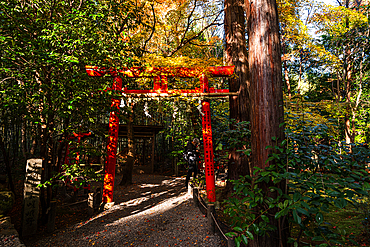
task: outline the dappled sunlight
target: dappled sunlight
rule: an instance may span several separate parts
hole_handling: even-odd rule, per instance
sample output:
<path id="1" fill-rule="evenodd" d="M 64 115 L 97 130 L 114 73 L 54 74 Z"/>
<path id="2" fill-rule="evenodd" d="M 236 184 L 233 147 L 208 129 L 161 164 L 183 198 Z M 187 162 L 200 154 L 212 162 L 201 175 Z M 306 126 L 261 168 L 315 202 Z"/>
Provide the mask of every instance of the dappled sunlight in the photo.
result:
<path id="1" fill-rule="evenodd" d="M 158 187 L 161 185 L 157 184 L 140 184 L 142 185 L 138 185 L 138 187 L 143 188 L 149 188 Z"/>
<path id="2" fill-rule="evenodd" d="M 157 215 L 157 211 L 159 213 L 172 208 L 179 204 L 183 200 L 190 199 L 189 194 L 182 190 L 183 182 L 184 178 L 167 178 L 163 177 L 164 180 L 154 183 L 150 183 L 148 182 L 140 184 L 140 180 L 128 187 L 116 187 L 115 190 L 114 200 L 116 204 L 108 210 L 104 211 L 84 222 L 79 223 L 74 226 L 75 229 L 86 227 L 94 222 L 99 222 L 104 223 L 101 227 L 109 226 L 118 222 L 139 218 L 145 215 L 152 214 Z M 105 220 L 118 212 L 119 216 L 114 219 L 110 219 L 109 221 Z"/>
<path id="3" fill-rule="evenodd" d="M 178 185 L 180 181 L 181 183 L 183 180 L 183 178 L 173 178 L 175 179 L 166 180 L 162 181 L 161 185 L 174 186 Z"/>
<path id="4" fill-rule="evenodd" d="M 167 191 L 163 191 L 165 192 L 155 193 L 153 194 L 149 192 L 145 193 L 143 194 L 147 194 L 149 193 L 149 195 L 144 197 L 133 199 L 129 201 L 125 202 L 119 204 L 119 206 L 124 206 L 128 207 L 133 206 L 137 206 L 143 202 L 151 199 L 152 198 L 157 197 L 161 195 L 169 193 Z M 114 206 L 113 208 L 115 208 Z M 118 207 L 117 209 L 119 209 Z"/>
<path id="5" fill-rule="evenodd" d="M 107 224 L 104 226 L 112 226 L 125 222 L 133 220 L 137 220 L 142 219 L 145 215 L 145 217 L 159 215 L 164 213 L 165 211 L 170 210 L 176 207 L 180 204 L 189 199 L 193 197 L 188 193 L 187 193 L 183 195 L 175 198 L 170 198 L 155 206 L 140 212 L 140 210 L 137 210 L 132 212 L 133 214 L 129 216 L 121 218 L 113 222 L 114 223 Z M 125 209 L 120 205 L 115 207 L 113 207 L 115 208 L 111 210 L 121 210 Z"/>

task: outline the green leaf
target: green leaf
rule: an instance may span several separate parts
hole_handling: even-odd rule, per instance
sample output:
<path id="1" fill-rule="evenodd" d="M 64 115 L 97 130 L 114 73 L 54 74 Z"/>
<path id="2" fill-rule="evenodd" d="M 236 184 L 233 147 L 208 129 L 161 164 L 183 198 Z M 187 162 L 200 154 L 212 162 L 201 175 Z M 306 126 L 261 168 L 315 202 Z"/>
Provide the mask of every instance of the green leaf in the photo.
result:
<path id="1" fill-rule="evenodd" d="M 281 217 L 282 216 L 286 215 L 288 212 L 287 208 L 286 208 L 282 210 L 281 210 L 277 213 L 275 215 L 275 219 L 277 219 Z"/>
<path id="2" fill-rule="evenodd" d="M 308 211 L 304 210 L 303 208 L 297 207 L 297 210 L 298 212 L 307 216 L 309 216 L 309 215 Z"/>
<path id="3" fill-rule="evenodd" d="M 321 224 L 323 221 L 323 214 L 320 212 L 319 211 L 316 215 L 316 220 L 318 224 Z"/>
<path id="4" fill-rule="evenodd" d="M 312 241 L 324 241 L 325 239 L 321 236 L 316 236 L 312 238 Z"/>
<path id="5" fill-rule="evenodd" d="M 347 205 L 347 201 L 346 200 L 342 198 L 339 198 L 335 200 L 334 203 L 335 206 L 342 209 L 343 208 Z"/>
<path id="6" fill-rule="evenodd" d="M 312 238 L 314 235 L 311 231 L 304 231 L 304 234 L 307 236 Z"/>
<path id="7" fill-rule="evenodd" d="M 320 247 L 326 247 L 331 246 L 326 243 L 323 243 L 318 246 Z"/>
<path id="8" fill-rule="evenodd" d="M 297 210 L 293 210 L 293 215 L 294 221 L 298 223 L 299 224 L 301 224 L 301 217 L 297 214 Z"/>
<path id="9" fill-rule="evenodd" d="M 288 206 L 289 202 L 289 200 L 285 200 L 284 203 L 283 207 L 286 208 Z"/>
<path id="10" fill-rule="evenodd" d="M 236 247 L 240 247 L 241 240 L 241 236 L 237 237 L 236 236 L 235 241 Z"/>
<path id="11" fill-rule="evenodd" d="M 305 208 L 309 210 L 310 208 L 309 204 L 303 201 L 301 201 L 301 205 L 305 207 Z"/>
<path id="12" fill-rule="evenodd" d="M 269 222 L 269 218 L 265 215 L 261 215 L 262 220 L 268 223 Z"/>
<path id="13" fill-rule="evenodd" d="M 243 243 L 246 245 L 248 245 L 248 239 L 245 235 L 241 235 Z"/>
<path id="14" fill-rule="evenodd" d="M 272 155 L 271 157 L 267 158 L 266 162 L 264 163 L 266 164 L 270 161 L 271 161 L 275 159 Z"/>
<path id="15" fill-rule="evenodd" d="M 296 191 L 293 196 L 294 203 L 295 202 L 296 202 L 302 198 L 300 197 L 302 197 L 300 193 Z"/>
<path id="16" fill-rule="evenodd" d="M 238 234 L 234 232 L 229 232 L 224 235 L 231 238 L 233 238 L 235 236 L 239 235 Z"/>
<path id="17" fill-rule="evenodd" d="M 244 230 L 242 228 L 238 227 L 236 227 L 232 228 L 236 231 L 242 232 Z"/>
<path id="18" fill-rule="evenodd" d="M 247 231 L 245 232 L 249 239 L 250 238 L 252 240 L 254 240 L 254 236 L 253 235 L 250 231 Z"/>
<path id="19" fill-rule="evenodd" d="M 364 182 L 363 185 L 363 190 L 369 190 L 370 188 L 370 184 L 368 182 Z"/>

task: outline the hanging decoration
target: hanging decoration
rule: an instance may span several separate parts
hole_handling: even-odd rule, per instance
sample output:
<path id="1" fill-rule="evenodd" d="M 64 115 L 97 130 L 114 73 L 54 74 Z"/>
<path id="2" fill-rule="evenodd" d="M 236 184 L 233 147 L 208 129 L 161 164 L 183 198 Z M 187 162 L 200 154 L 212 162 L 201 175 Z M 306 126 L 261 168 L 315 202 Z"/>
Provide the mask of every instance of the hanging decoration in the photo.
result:
<path id="1" fill-rule="evenodd" d="M 176 115 L 178 114 L 178 107 L 177 107 L 175 102 L 173 102 L 173 118 L 176 119 Z"/>
<path id="2" fill-rule="evenodd" d="M 122 98 L 121 100 L 119 108 L 120 107 L 121 108 L 125 107 L 125 102 Z"/>
<path id="3" fill-rule="evenodd" d="M 201 115 L 204 116 L 204 113 L 202 111 L 202 103 L 201 99 L 199 99 L 198 104 L 199 104 L 197 108 Z"/>
<path id="4" fill-rule="evenodd" d="M 146 100 L 144 107 L 144 113 L 146 116 L 151 118 L 152 116 L 149 114 L 148 109 L 148 103 Z"/>

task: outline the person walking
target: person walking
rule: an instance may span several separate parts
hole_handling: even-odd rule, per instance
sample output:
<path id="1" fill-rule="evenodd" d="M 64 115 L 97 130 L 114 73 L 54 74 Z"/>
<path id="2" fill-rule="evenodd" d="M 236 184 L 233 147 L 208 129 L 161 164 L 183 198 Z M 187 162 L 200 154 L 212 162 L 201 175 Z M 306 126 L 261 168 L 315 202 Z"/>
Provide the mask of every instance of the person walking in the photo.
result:
<path id="1" fill-rule="evenodd" d="M 200 143 L 199 139 L 198 138 L 194 138 L 191 142 L 189 141 L 186 147 L 185 153 L 186 152 L 187 153 L 188 171 L 187 173 L 185 185 L 186 189 L 188 188 L 188 183 L 191 176 L 193 173 L 193 178 L 196 178 L 198 171 L 198 165 L 197 165 L 200 158 L 198 147 Z"/>

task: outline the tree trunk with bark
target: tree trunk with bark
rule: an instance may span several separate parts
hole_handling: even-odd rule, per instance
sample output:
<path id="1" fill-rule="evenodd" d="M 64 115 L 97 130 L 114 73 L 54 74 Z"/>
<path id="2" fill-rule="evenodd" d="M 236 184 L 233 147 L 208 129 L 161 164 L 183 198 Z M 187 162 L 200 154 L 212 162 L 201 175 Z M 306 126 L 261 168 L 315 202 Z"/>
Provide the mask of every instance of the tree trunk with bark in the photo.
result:
<path id="1" fill-rule="evenodd" d="M 225 16 L 224 21 L 226 45 L 225 50 L 225 59 L 227 64 L 234 65 L 236 77 L 229 78 L 229 84 L 230 92 L 239 92 L 239 96 L 230 96 L 229 100 L 230 110 L 230 119 L 234 119 L 237 122 L 250 120 L 249 97 L 249 77 L 245 33 L 244 1 L 240 0 L 225 0 L 224 8 Z M 225 194 L 231 194 L 233 186 L 229 181 L 232 180 L 238 179 L 240 175 L 245 175 L 249 174 L 249 161 L 248 157 L 244 156 L 237 152 L 235 147 L 234 149 L 230 151 L 229 158 L 228 173 L 229 179 L 225 190 Z"/>
<path id="2" fill-rule="evenodd" d="M 27 160 L 27 151 L 26 144 L 27 134 L 26 136 L 27 131 L 27 127 L 26 120 L 24 116 L 25 115 L 22 115 L 21 120 L 21 146 L 22 154 L 25 160 Z"/>
<path id="3" fill-rule="evenodd" d="M 351 106 L 350 108 L 351 100 L 352 76 L 351 69 L 352 71 L 351 60 L 350 62 L 351 51 L 349 47 L 347 46 L 344 51 L 343 75 L 343 77 L 345 81 L 345 89 L 346 107 L 346 111 L 344 119 L 345 125 L 345 130 L 344 128 L 346 144 L 349 144 L 354 142 L 354 133 L 351 134 Z M 350 7 L 350 2 L 349 0 L 345 0 L 345 8 L 349 9 Z M 349 21 L 347 18 L 346 23 L 346 28 L 349 28 Z M 349 152 L 352 152 L 352 149 L 350 145 L 348 145 Z"/>
<path id="4" fill-rule="evenodd" d="M 44 99 L 39 106 L 40 126 L 39 131 L 40 129 L 39 137 L 40 135 L 40 156 L 39 156 L 42 160 L 42 165 L 41 182 L 43 183 L 51 178 L 52 174 L 52 155 L 54 151 L 53 139 L 52 138 L 54 127 L 54 112 L 49 109 L 53 109 L 53 105 L 51 92 L 46 90 L 44 93 Z M 44 225 L 47 223 L 48 213 L 52 196 L 52 187 L 47 184 L 47 188 L 41 187 L 40 192 L 41 214 L 41 221 Z M 51 88 L 51 69 L 49 69 L 44 78 L 40 78 L 38 73 L 38 80 L 41 85 L 46 85 Z M 45 110 L 49 107 L 48 111 Z"/>
<path id="5" fill-rule="evenodd" d="M 284 59 L 283 61 L 284 69 L 284 76 L 285 82 L 287 86 L 287 89 L 288 99 L 291 100 L 291 87 L 289 79 L 289 72 L 287 66 L 287 61 L 288 57 L 286 53 L 286 44 L 283 42 L 282 46 Z"/>
<path id="6" fill-rule="evenodd" d="M 14 194 L 15 196 L 15 189 L 13 181 L 12 174 L 11 166 L 9 158 L 9 153 L 6 149 L 5 144 L 3 140 L 1 133 L 0 136 L 0 150 L 2 154 L 4 161 L 6 169 L 6 174 L 7 172 L 9 186 L 11 190 Z"/>
<path id="7" fill-rule="evenodd" d="M 254 1 L 246 0 L 246 7 L 248 23 L 249 51 L 250 90 L 251 106 L 251 157 L 252 167 L 258 167 L 264 170 L 269 166 L 274 164 L 274 160 L 266 162 L 268 157 L 274 150 L 265 148 L 268 146 L 276 146 L 284 140 L 284 128 L 280 127 L 284 120 L 282 80 L 281 47 L 279 33 L 279 27 L 277 7 L 275 0 L 256 0 Z M 289 246 L 287 242 L 289 234 L 289 226 L 287 220 L 275 219 L 276 209 L 268 209 L 269 224 L 275 226 L 277 230 L 266 233 L 264 236 L 256 236 L 254 240 L 250 240 L 249 247 L 280 247 Z M 268 197 L 277 198 L 277 192 L 270 192 L 268 188 L 273 184 L 264 183 L 259 186 L 265 193 Z M 286 194 L 285 181 L 275 184 Z M 273 141 L 274 136 L 278 141 Z"/>

